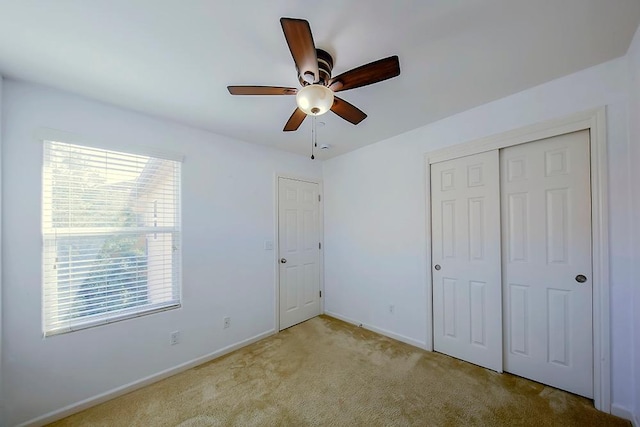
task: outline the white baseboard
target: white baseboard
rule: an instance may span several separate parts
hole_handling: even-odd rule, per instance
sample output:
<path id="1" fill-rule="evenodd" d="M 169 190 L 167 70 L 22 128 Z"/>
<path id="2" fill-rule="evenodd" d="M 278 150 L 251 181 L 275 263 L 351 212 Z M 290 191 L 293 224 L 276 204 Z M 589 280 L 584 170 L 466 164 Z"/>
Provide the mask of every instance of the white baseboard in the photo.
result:
<path id="1" fill-rule="evenodd" d="M 191 360 L 176 366 L 97 395 L 43 415 L 18 425 L 18 427 L 39 427 L 53 422 L 112 399 L 179 373 L 217 358 L 270 336 L 276 333 L 275 328 L 262 333 L 203 356 Z"/>
<path id="2" fill-rule="evenodd" d="M 358 321 L 336 313 L 329 311 L 325 311 L 326 315 L 343 321 L 349 323 L 362 327 L 366 329 L 405 343 L 422 349 L 428 350 L 425 342 L 421 341 L 399 334 L 371 325 L 363 323 Z"/>
<path id="3" fill-rule="evenodd" d="M 640 423 L 637 417 L 635 417 L 632 411 L 627 408 L 617 404 L 611 404 L 611 414 L 616 416 L 630 421 L 634 427 L 640 427 Z"/>

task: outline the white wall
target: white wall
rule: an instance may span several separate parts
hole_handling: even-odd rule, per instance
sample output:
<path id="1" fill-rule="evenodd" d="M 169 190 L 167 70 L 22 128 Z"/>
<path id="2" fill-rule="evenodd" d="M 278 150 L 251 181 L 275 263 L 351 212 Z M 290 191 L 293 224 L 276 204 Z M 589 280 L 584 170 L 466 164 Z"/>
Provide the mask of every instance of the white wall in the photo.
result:
<path id="1" fill-rule="evenodd" d="M 2 100 L 3 78 L 0 74 L 0 260 L 2 257 L 2 243 L 1 239 L 2 233 L 2 178 L 2 143 L 3 129 Z M 2 263 L 0 262 L 0 385 L 3 383 L 2 365 L 3 357 L 2 359 L 3 337 L 3 321 L 2 298 L 3 293 L 2 278 Z M 2 387 L 0 386 L 0 414 L 4 412 L 4 400 Z"/>
<path id="2" fill-rule="evenodd" d="M 630 161 L 631 165 L 632 213 L 632 217 L 634 221 L 632 239 L 634 245 L 633 250 L 632 264 L 634 269 L 632 276 L 634 279 L 632 283 L 635 291 L 634 306 L 634 318 L 632 323 L 635 329 L 633 330 L 635 346 L 633 354 L 634 366 L 635 400 L 635 425 L 640 427 L 640 166 L 640 46 L 640 27 L 636 33 L 628 53 L 631 79 L 631 96 L 629 120 L 630 132 L 630 146 L 631 150 Z"/>
<path id="3" fill-rule="evenodd" d="M 275 240 L 274 176 L 277 172 L 321 178 L 321 165 L 303 157 L 248 144 L 213 134 L 106 105 L 40 86 L 5 79 L 2 96 L 3 114 L 2 203 L 3 209 L 3 252 L 4 320 L 2 387 L 6 397 L 6 407 L 0 419 L 0 425 L 12 425 L 30 420 L 240 342 L 274 330 L 275 252 L 263 250 L 264 240 Z M 183 308 L 90 329 L 43 339 L 41 325 L 41 189 L 42 145 L 34 139 L 34 132 L 42 126 L 81 135 L 92 140 L 150 146 L 184 154 L 182 197 L 183 219 Z M 181 344 L 169 346 L 169 333 L 181 330 Z M 222 330 L 222 316 L 231 316 L 231 329 Z"/>
<path id="4" fill-rule="evenodd" d="M 427 333 L 427 318 L 431 318 L 431 310 L 426 305 L 427 266 L 426 261 L 427 240 L 425 222 L 424 154 L 430 151 L 598 107 L 607 105 L 610 182 L 609 187 L 611 245 L 612 351 L 612 397 L 616 410 L 630 412 L 634 405 L 633 380 L 629 374 L 634 363 L 631 338 L 633 318 L 632 309 L 633 290 L 630 277 L 631 238 L 628 231 L 630 227 L 629 148 L 627 131 L 628 63 L 626 58 L 620 58 L 479 107 L 384 141 L 323 162 L 325 190 L 325 308 L 327 312 L 364 325 L 412 343 L 425 344 Z M 389 313 L 388 304 L 395 304 L 395 314 Z"/>

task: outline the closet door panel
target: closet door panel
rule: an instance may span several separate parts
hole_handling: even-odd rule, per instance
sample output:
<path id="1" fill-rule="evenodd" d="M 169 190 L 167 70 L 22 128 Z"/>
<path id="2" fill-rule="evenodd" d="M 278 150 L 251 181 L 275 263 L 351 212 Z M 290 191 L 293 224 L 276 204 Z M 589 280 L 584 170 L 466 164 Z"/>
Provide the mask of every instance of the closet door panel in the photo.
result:
<path id="1" fill-rule="evenodd" d="M 499 159 L 497 150 L 431 165 L 432 257 L 434 336 L 434 350 L 497 371 L 502 372 L 502 326 L 500 234 Z"/>
<path id="2" fill-rule="evenodd" d="M 582 131 L 507 148 L 501 150 L 501 194 L 503 215 L 503 264 L 505 328 L 505 370 L 509 372 L 588 397 L 593 397 L 592 288 L 590 168 L 588 131 Z"/>

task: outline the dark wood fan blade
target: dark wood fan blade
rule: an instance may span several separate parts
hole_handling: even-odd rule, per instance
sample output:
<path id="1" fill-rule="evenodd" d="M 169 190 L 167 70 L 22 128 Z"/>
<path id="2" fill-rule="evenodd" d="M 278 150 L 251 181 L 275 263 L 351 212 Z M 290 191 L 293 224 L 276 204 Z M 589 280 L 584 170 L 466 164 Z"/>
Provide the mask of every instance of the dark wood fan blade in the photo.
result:
<path id="1" fill-rule="evenodd" d="M 230 94 L 235 95 L 294 95 L 297 93 L 297 89 L 293 88 L 282 87 L 268 86 L 228 86 L 227 88 Z"/>
<path id="2" fill-rule="evenodd" d="M 301 77 L 310 84 L 319 81 L 319 76 L 318 63 L 315 45 L 308 21 L 300 19 L 286 18 L 281 18 L 280 21 L 288 45 L 297 69 Z"/>
<path id="3" fill-rule="evenodd" d="M 398 76 L 400 71 L 398 56 L 391 56 L 356 68 L 341 74 L 331 79 L 328 86 L 335 92 L 361 87 L 375 83 Z"/>
<path id="4" fill-rule="evenodd" d="M 297 130 L 306 117 L 308 115 L 298 108 L 297 107 L 291 116 L 288 121 L 285 125 L 283 131 L 288 132 Z"/>
<path id="5" fill-rule="evenodd" d="M 363 120 L 368 116 L 359 109 L 353 105 L 342 99 L 338 97 L 334 97 L 334 102 L 330 110 L 339 116 L 355 125 L 359 124 Z"/>

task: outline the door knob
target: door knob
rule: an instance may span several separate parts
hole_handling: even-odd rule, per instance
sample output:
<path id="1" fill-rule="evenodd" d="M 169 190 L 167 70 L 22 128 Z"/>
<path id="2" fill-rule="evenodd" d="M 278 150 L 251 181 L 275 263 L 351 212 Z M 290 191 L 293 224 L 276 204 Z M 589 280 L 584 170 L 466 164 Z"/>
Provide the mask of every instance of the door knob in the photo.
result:
<path id="1" fill-rule="evenodd" d="M 434 269 L 438 271 L 441 270 L 441 266 L 438 264 L 437 263 L 434 267 Z"/>
<path id="2" fill-rule="evenodd" d="M 282 258 L 281 257 L 280 262 L 284 264 L 285 263 L 288 261 L 284 258 Z"/>
<path id="3" fill-rule="evenodd" d="M 587 277 L 584 275 L 580 274 L 576 276 L 575 279 L 578 283 L 583 283 L 587 281 Z"/>

